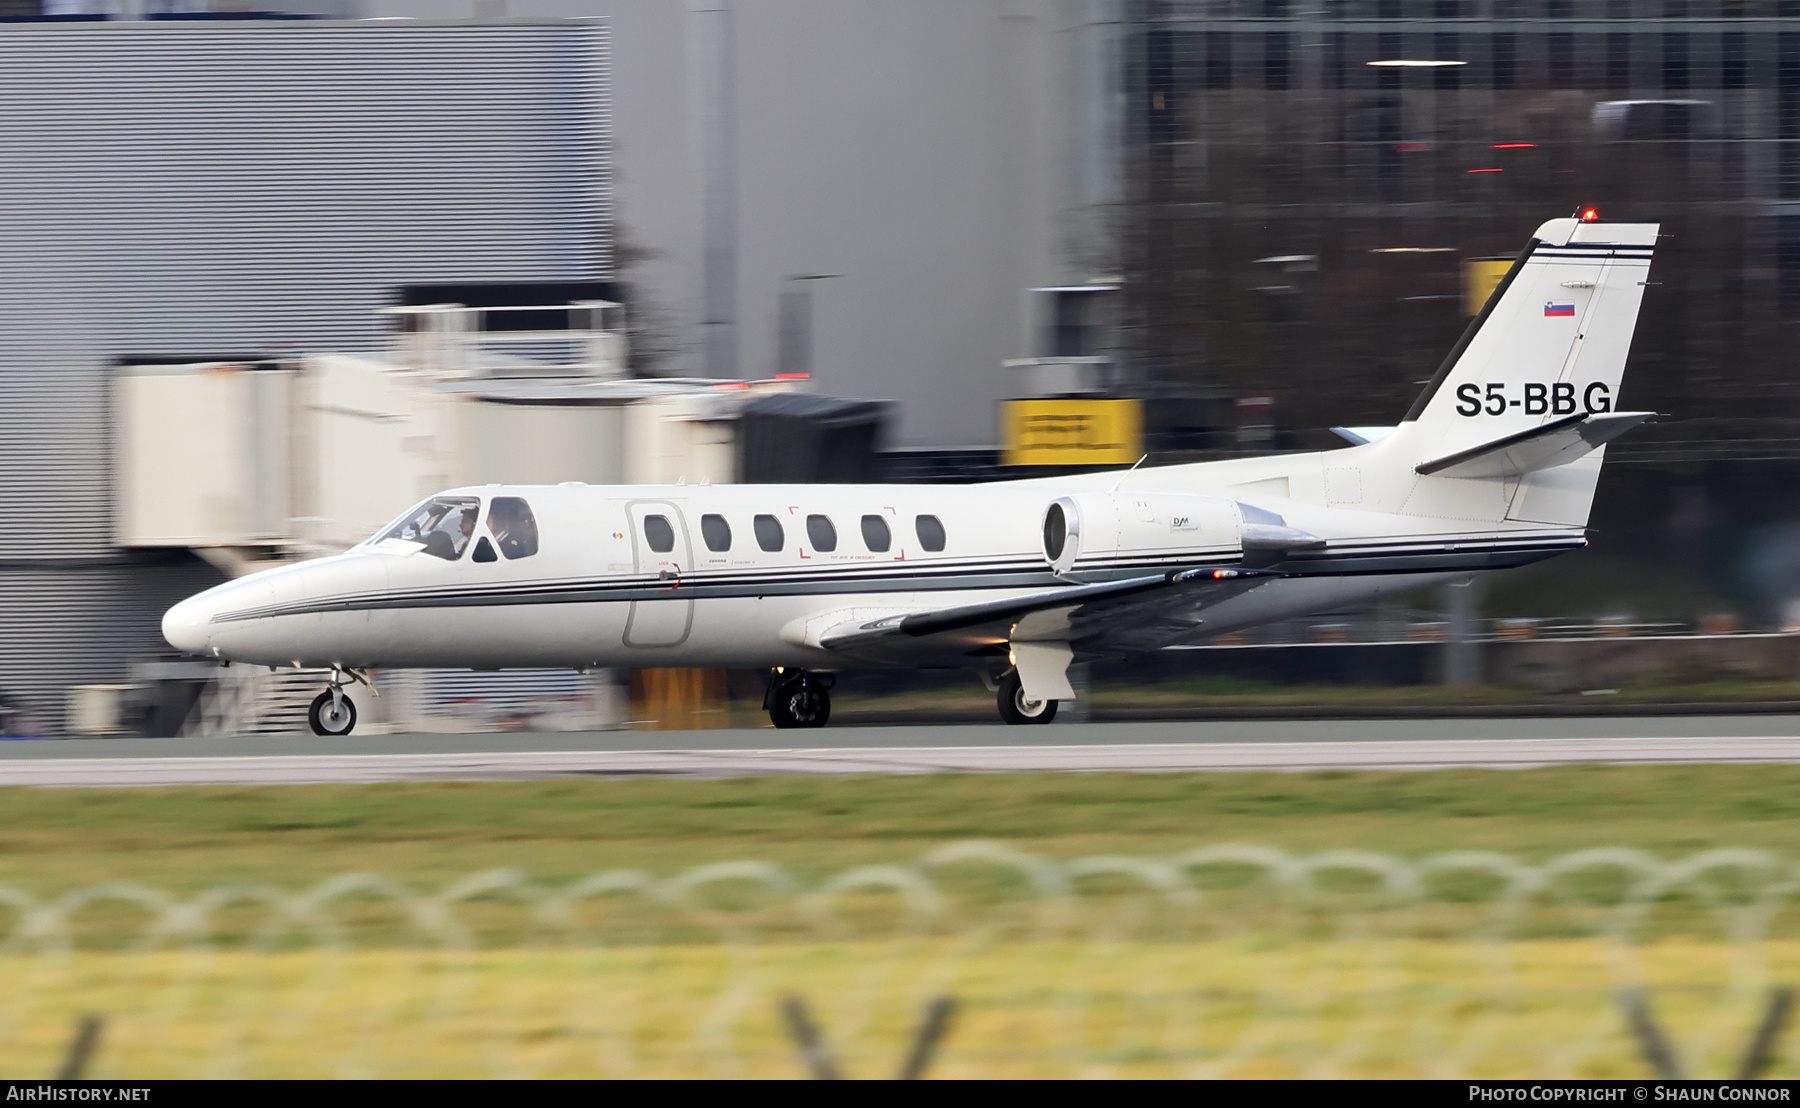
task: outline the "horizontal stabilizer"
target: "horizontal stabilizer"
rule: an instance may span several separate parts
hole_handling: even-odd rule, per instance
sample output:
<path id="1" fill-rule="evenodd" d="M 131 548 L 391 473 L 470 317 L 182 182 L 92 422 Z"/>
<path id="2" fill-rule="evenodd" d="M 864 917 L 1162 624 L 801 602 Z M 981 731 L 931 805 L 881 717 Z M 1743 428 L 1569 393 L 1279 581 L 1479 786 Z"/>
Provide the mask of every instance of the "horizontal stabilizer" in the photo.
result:
<path id="1" fill-rule="evenodd" d="M 1517 476 L 1573 462 L 1656 415 L 1650 411 L 1585 415 L 1577 414 L 1418 465 L 1415 471 L 1422 475 L 1461 478 L 1485 478 Z"/>
<path id="2" fill-rule="evenodd" d="M 1332 427 L 1331 432 L 1354 445 L 1363 445 L 1383 439 L 1398 428 L 1390 426 L 1362 426 L 1358 427 Z"/>

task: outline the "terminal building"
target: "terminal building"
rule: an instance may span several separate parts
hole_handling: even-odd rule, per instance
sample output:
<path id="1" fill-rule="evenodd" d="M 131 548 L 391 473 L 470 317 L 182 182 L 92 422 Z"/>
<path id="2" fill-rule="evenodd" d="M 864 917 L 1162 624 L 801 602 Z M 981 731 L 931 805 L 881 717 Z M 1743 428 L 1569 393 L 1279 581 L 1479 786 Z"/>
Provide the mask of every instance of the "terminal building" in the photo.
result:
<path id="1" fill-rule="evenodd" d="M 1605 216 L 1661 219 L 1664 234 L 1632 354 L 1623 404 L 1668 415 L 1612 449 L 1597 508 L 1590 572 L 1559 561 L 1550 574 L 1582 573 L 1598 595 L 1629 581 L 1684 605 L 1734 607 L 1769 625 L 1796 623 L 1800 565 L 1794 557 L 1800 448 L 1800 5 L 1782 0 L 1122 0 L 1125 112 L 1119 242 L 1131 355 L 1140 374 L 1171 391 L 1202 386 L 1271 396 L 1282 446 L 1328 446 L 1330 426 L 1392 423 L 1408 406 L 1480 302 L 1467 289 L 1488 258 L 1512 258 L 1541 219 L 1593 204 Z"/>
<path id="2" fill-rule="evenodd" d="M 1273 390 L 1292 427 L 1392 418 L 1463 326 L 1463 263 L 1487 256 L 1512 257 L 1543 216 L 1594 204 L 1604 216 L 1662 219 L 1668 234 L 1634 354 L 1631 404 L 1698 418 L 1740 413 L 1751 396 L 1793 418 L 1792 335 L 1800 278 L 1800 4 L 1732 0 L 1131 0 L 1129 198 L 1121 225 L 1131 296 L 1145 325 L 1139 352 L 1159 377 L 1201 373 L 1211 382 Z M 1318 365 L 1344 366 L 1344 376 L 1319 374 Z"/>
<path id="3" fill-rule="evenodd" d="M 210 364 L 217 374 L 335 352 L 367 354 L 390 345 L 399 289 L 462 282 L 597 285 L 612 277 L 608 44 L 603 23 L 554 21 L 452 26 L 318 21 L 59 20 L 0 24 L 0 146 L 8 151 L 0 239 L 0 692 L 50 734 L 62 728 L 67 687 L 127 681 L 131 660 L 163 652 L 158 621 L 170 603 L 222 579 L 222 572 L 181 545 L 142 541 L 176 522 L 272 541 L 294 536 L 286 508 L 270 496 L 232 499 L 230 466 L 267 491 L 285 486 L 281 373 L 242 373 L 246 388 L 155 408 L 165 433 L 206 441 L 218 436 L 226 402 L 266 416 L 241 458 L 201 451 L 191 468 L 171 467 L 117 495 L 114 382 L 122 367 Z M 348 410 L 343 419 L 381 422 L 385 412 Z"/>
<path id="4" fill-rule="evenodd" d="M 1800 569 L 1776 558 L 1800 476 L 1792 328 L 1800 305 L 1800 3 L 1745 0 L 842 0 L 825 19 L 808 0 L 468 0 L 270 0 L 255 7 L 206 0 L 16 0 L 0 4 L 0 138 L 9 152 L 0 262 L 0 691 L 56 733 L 70 687 L 125 683 L 161 647 L 156 618 L 173 601 L 259 560 L 342 548 L 428 486 L 467 480 L 675 480 L 704 463 L 715 481 L 807 472 L 727 429 L 750 396 L 721 399 L 715 386 L 808 374 L 817 393 L 887 398 L 888 456 L 860 477 L 928 479 L 1068 464 L 1067 444 L 1110 462 L 1329 445 L 1328 427 L 1392 423 L 1461 331 L 1491 272 L 1544 217 L 1583 206 L 1665 221 L 1666 239 L 1633 357 L 1627 402 L 1675 417 L 1614 448 L 1594 550 L 1653 554 L 1719 596 L 1771 613 L 1800 596 Z M 866 450 L 872 408 L 837 414 Z M 351 428 L 368 457 L 324 445 Z M 797 441 L 765 419 L 757 443 Z"/>

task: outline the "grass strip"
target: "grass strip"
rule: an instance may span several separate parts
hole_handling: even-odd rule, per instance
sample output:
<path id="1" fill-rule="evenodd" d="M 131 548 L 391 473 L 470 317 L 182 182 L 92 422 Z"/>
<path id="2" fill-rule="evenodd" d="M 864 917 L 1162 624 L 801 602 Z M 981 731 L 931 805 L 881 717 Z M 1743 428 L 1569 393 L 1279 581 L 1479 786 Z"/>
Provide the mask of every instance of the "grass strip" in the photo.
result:
<path id="1" fill-rule="evenodd" d="M 0 790 L 0 882 L 43 896 L 103 881 L 134 880 L 178 893 L 234 881 L 275 882 L 290 889 L 345 872 L 374 871 L 424 888 L 496 866 L 521 867 L 535 880 L 554 882 L 625 866 L 667 875 L 698 864 L 744 858 L 772 861 L 807 879 L 861 865 L 910 861 L 936 846 L 962 839 L 995 839 L 1055 859 L 1100 854 L 1158 855 L 1218 842 L 1255 842 L 1300 852 L 1351 847 L 1417 856 L 1453 849 L 1500 850 L 1533 860 L 1591 846 L 1631 846 L 1669 858 L 1718 847 L 1753 847 L 1800 858 L 1800 765 L 1571 766 L 1509 771 L 993 775 L 613 781 L 580 779 L 459 784 Z"/>

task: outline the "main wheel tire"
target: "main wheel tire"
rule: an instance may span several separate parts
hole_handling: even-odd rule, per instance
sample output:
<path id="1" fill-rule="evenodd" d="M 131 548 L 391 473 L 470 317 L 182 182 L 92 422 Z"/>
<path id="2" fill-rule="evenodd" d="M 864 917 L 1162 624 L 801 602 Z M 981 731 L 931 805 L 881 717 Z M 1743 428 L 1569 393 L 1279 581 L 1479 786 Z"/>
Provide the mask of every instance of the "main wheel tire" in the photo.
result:
<path id="1" fill-rule="evenodd" d="M 777 729 L 821 728 L 827 725 L 831 709 L 829 693 L 821 684 L 812 677 L 788 682 L 777 688 L 771 698 L 769 711 L 772 722 Z"/>
<path id="2" fill-rule="evenodd" d="M 997 696 L 999 712 L 1003 721 L 1009 725 L 1037 725 L 1048 724 L 1055 718 L 1059 702 L 1055 700 L 1032 701 L 1026 697 L 1019 676 L 1014 672 L 1001 681 Z"/>
<path id="3" fill-rule="evenodd" d="M 348 735 L 353 731 L 357 717 L 355 705 L 348 695 L 342 695 L 335 705 L 331 691 L 327 690 L 314 699 L 308 711 L 308 721 L 314 735 L 336 737 Z"/>

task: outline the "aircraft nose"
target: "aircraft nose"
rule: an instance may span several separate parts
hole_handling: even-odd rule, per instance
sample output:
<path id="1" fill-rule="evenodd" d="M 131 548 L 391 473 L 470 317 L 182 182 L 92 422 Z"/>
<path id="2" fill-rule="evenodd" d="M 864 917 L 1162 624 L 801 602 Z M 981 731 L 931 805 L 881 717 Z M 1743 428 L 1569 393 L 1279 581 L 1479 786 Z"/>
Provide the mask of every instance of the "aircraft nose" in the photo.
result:
<path id="1" fill-rule="evenodd" d="M 213 604 L 201 597 L 194 597 L 179 603 L 168 610 L 162 620 L 162 633 L 165 640 L 181 651 L 192 654 L 206 654 L 210 648 L 210 622 Z"/>

